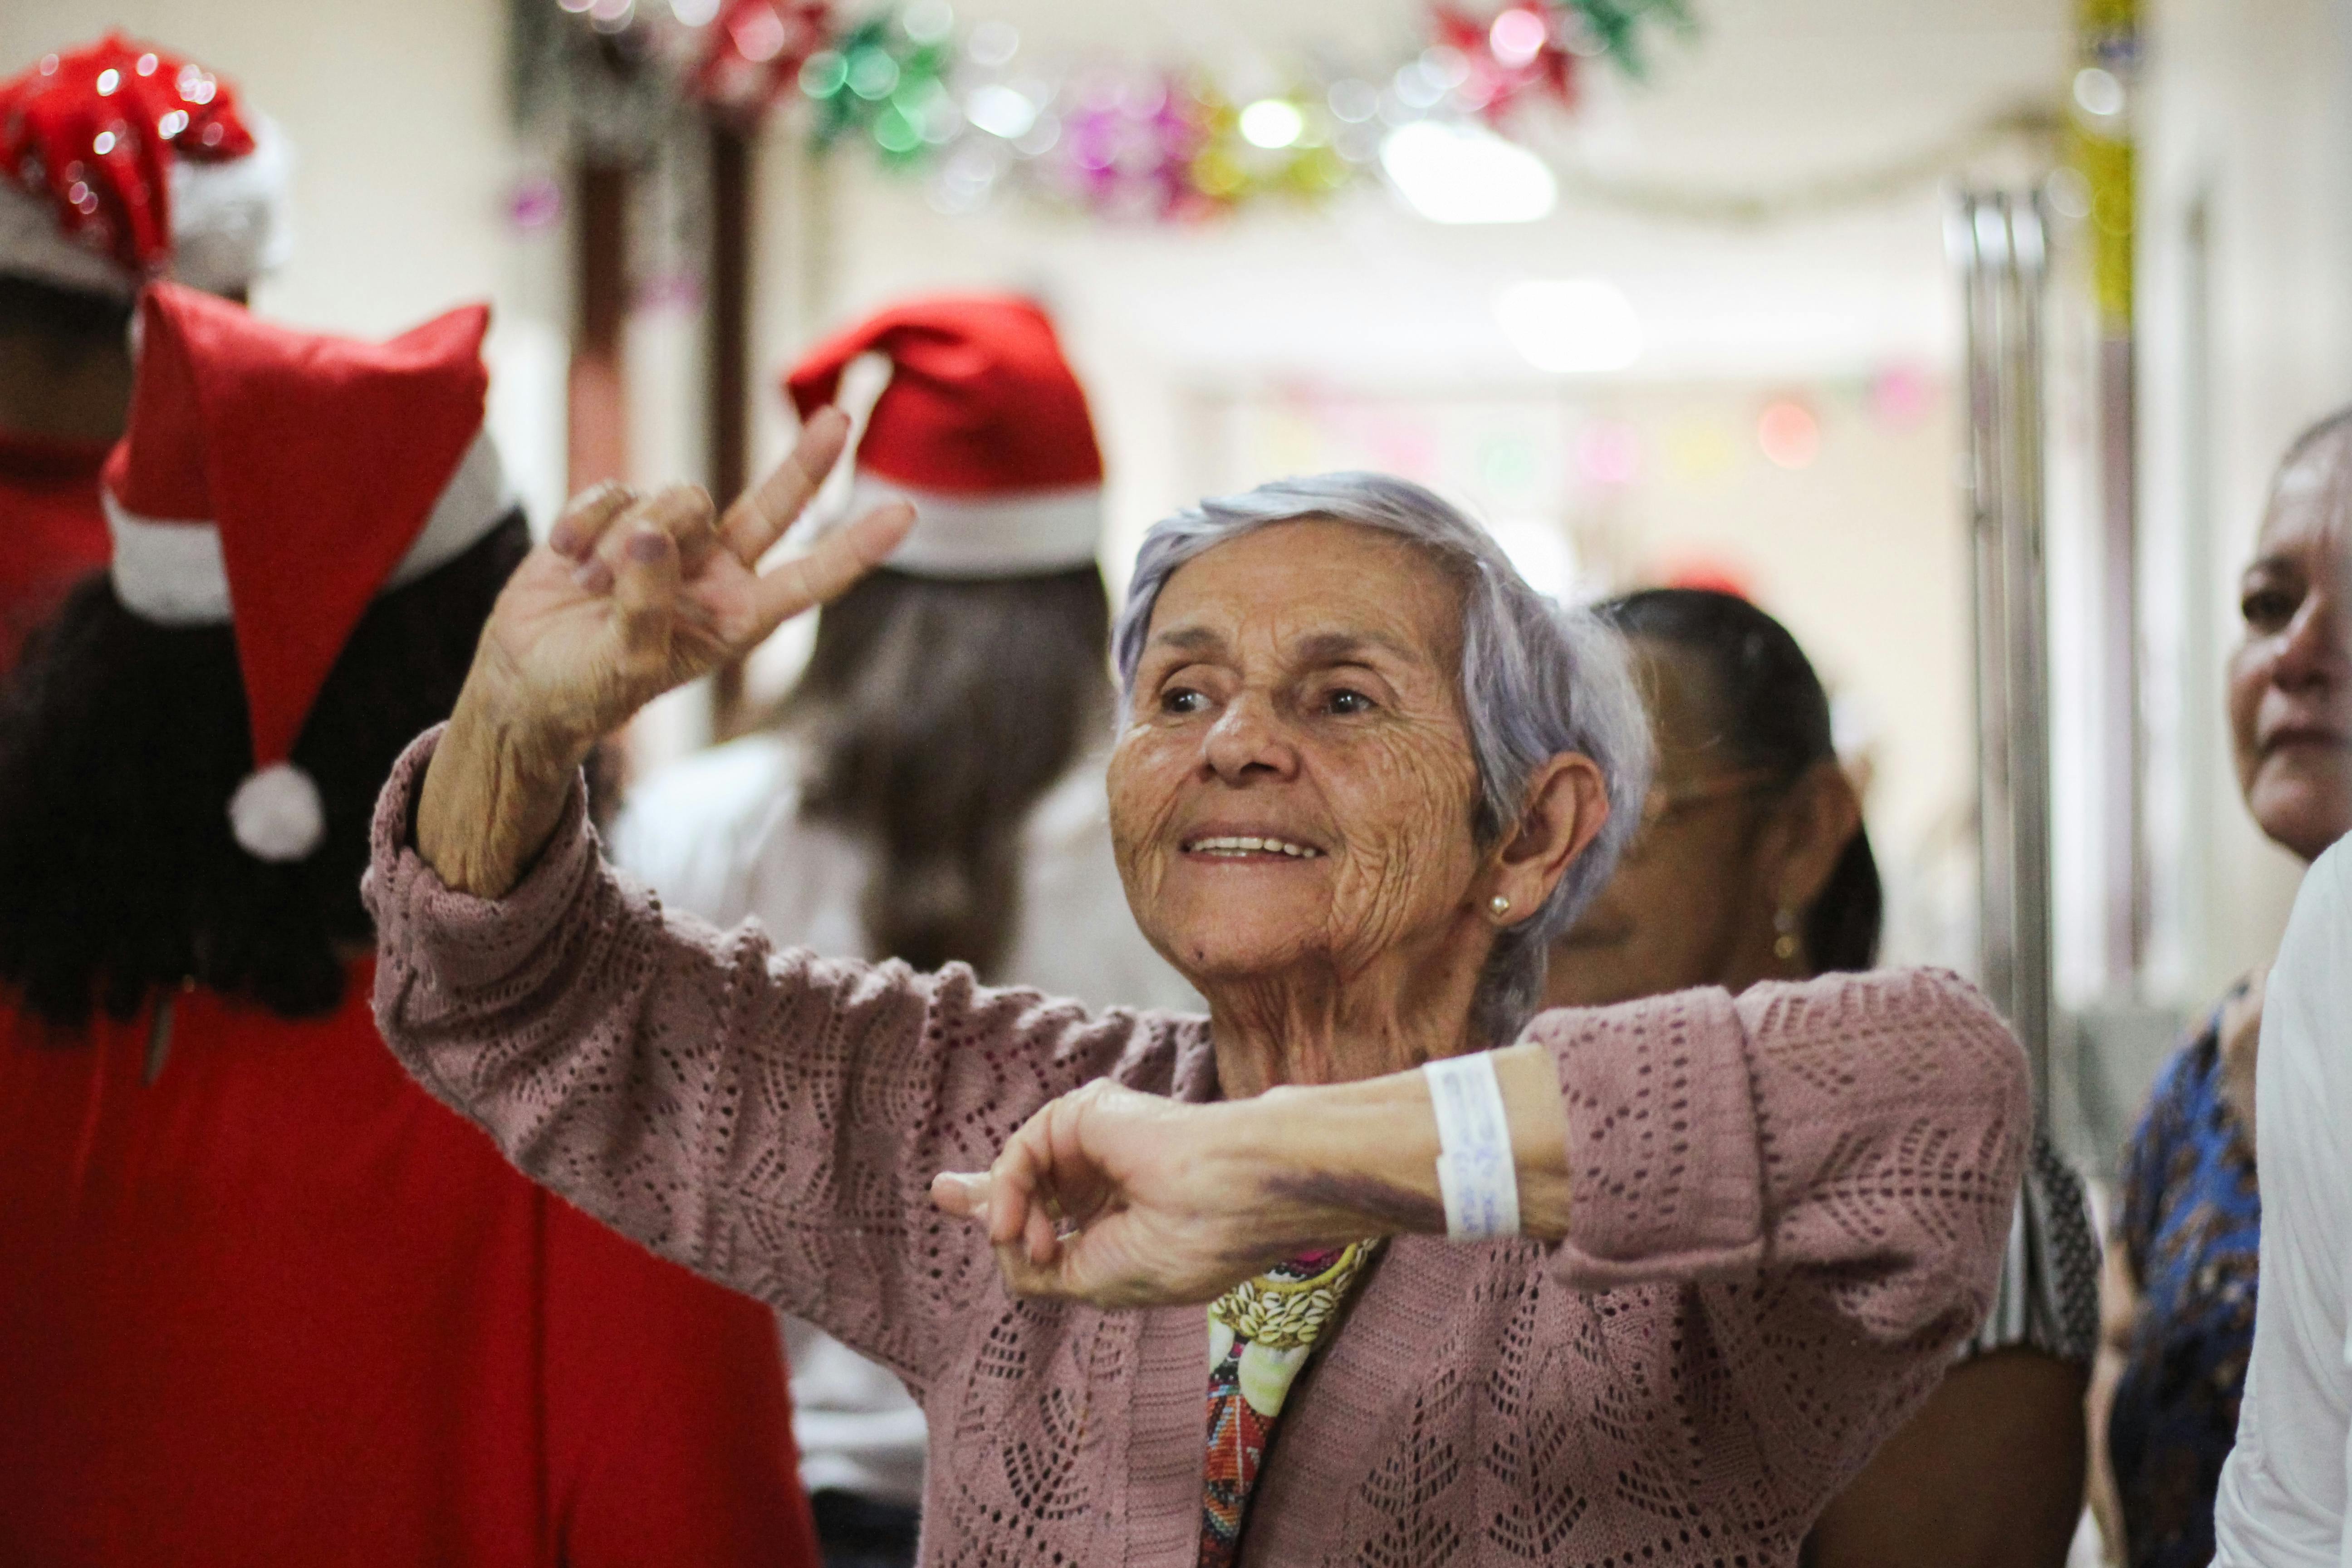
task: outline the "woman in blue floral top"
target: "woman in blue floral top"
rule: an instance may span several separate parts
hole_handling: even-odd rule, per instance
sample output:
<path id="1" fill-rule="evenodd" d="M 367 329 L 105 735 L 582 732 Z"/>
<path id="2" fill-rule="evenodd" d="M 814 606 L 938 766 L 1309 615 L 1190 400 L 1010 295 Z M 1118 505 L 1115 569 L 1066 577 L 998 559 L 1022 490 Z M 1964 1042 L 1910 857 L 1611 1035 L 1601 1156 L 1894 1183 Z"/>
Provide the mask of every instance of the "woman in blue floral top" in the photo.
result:
<path id="1" fill-rule="evenodd" d="M 2094 1391 L 2095 1431 L 2106 1440 L 2097 1500 L 2113 1552 L 2130 1568 L 2203 1568 L 2214 1552 L 2212 1512 L 2222 1464 L 2233 1444 L 2254 1327 L 2261 1215 L 2252 1089 L 2262 1004 L 2260 973 L 2237 985 L 2161 1071 L 2124 1160 L 2114 1245 L 2107 1263 L 2104 1366 Z M 2308 862 L 2352 827 L 2352 409 L 2312 429 L 2289 450 L 2274 483 L 2255 555 L 2241 584 L 2243 636 L 2230 662 L 2229 707 L 2239 781 L 2252 816 L 2268 837 Z"/>

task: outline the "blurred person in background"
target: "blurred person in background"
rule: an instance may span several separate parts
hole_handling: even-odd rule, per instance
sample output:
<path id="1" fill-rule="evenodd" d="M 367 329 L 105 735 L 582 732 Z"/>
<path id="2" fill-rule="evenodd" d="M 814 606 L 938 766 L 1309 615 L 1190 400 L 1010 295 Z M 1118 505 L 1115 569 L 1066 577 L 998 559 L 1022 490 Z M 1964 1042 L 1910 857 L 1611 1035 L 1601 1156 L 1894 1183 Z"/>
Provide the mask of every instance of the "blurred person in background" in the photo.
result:
<path id="1" fill-rule="evenodd" d="M 820 612 L 811 662 L 768 729 L 672 766 L 635 790 L 613 836 L 614 861 L 646 879 L 669 904 L 727 926 L 755 915 L 774 942 L 832 955 L 900 959 L 925 972 L 961 960 L 986 981 L 1014 979 L 1093 1005 L 1192 1009 L 1198 998 L 1148 945 L 1129 913 L 1112 852 L 1100 739 L 1112 726 L 1108 605 L 1097 564 L 1103 468 L 1085 396 L 1044 313 L 1018 298 L 958 297 L 912 300 L 878 314 L 814 350 L 785 380 L 803 419 L 841 395 L 869 409 L 856 442 L 849 506 L 912 500 L 918 525 L 888 562 Z M 788 1320 L 796 1437 L 831 1568 L 878 1568 L 914 1561 L 926 1436 L 923 1415 L 894 1374 L 802 1323 Z"/>
<path id="2" fill-rule="evenodd" d="M 212 297 L 162 282 L 146 290 L 129 435 L 105 468 L 112 565 L 74 590 L 0 697 L 0 1562 L 48 1564 L 813 1564 L 815 1552 L 794 1474 L 778 1342 L 767 1312 L 640 1250 L 516 1175 L 491 1144 L 397 1070 L 369 1016 L 373 930 L 359 898 L 372 799 L 407 736 L 448 713 L 494 600 L 530 542 L 482 426 L 486 310 L 462 309 L 381 346 L 275 329 Z"/>
<path id="3" fill-rule="evenodd" d="M 1854 789 L 1833 750 L 1829 701 L 1808 659 L 1782 626 L 1742 597 L 1700 588 L 1639 592 L 1600 607 L 1628 638 L 1654 721 L 1659 763 L 1642 826 L 1611 882 L 1553 952 L 1546 1000 L 1552 1005 L 1594 1006 L 1712 985 L 1738 994 L 1756 983 L 1872 968 L 1879 942 L 1883 892 Z M 1994 1309 L 1927 1403 L 1830 1505 L 1806 1542 L 1804 1563 L 1818 1568 L 2055 1568 L 2063 1562 L 2081 1511 L 2084 1468 L 2083 1399 L 2097 1331 L 2097 1249 L 2079 1182 L 2043 1136 L 2035 1137 Z"/>
<path id="4" fill-rule="evenodd" d="M 2091 1408 L 2095 1436 L 2105 1439 L 2095 1497 L 2112 1553 L 2131 1568 L 2191 1568 L 2214 1555 L 2213 1508 L 2223 1466 L 2236 1439 L 2253 1339 L 2262 1234 L 2254 1088 L 2265 980 L 2259 969 L 2237 982 L 2160 1071 L 2124 1159 L 2104 1292 L 2105 1344 Z M 2240 593 L 2243 634 L 2229 662 L 2227 704 L 2241 794 L 2264 836 L 2308 863 L 2352 829 L 2352 408 L 2303 434 L 2284 457 Z"/>
<path id="5" fill-rule="evenodd" d="M 143 282 L 163 276 L 241 302 L 257 275 L 281 263 L 289 246 L 289 154 L 272 122 L 243 106 L 234 87 L 192 61 L 111 33 L 95 44 L 49 54 L 0 85 L 0 677 L 13 665 L 25 637 L 56 607 L 74 581 L 106 565 L 110 546 L 100 499 L 99 468 L 124 426 L 133 376 L 129 329 L 133 296 Z"/>

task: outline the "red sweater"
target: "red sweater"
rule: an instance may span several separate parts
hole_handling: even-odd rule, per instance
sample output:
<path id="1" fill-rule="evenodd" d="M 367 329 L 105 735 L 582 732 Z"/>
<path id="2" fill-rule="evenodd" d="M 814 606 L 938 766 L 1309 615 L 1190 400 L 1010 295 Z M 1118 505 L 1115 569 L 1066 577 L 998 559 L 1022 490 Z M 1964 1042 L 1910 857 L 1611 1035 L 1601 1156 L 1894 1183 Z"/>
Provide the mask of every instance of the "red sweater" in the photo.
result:
<path id="1" fill-rule="evenodd" d="M 13 667 L 25 637 L 44 621 L 79 578 L 109 563 L 110 542 L 100 502 L 100 472 L 111 444 L 52 440 L 0 431 L 0 677 Z"/>
<path id="2" fill-rule="evenodd" d="M 382 1045 L 367 1012 L 373 964 L 361 964 L 332 1018 L 294 1022 L 199 991 L 175 997 L 166 1062 L 153 1085 L 142 1083 L 151 1025 L 99 1020 L 81 1040 L 0 1007 L 0 1563 L 49 1564 L 814 1564 L 816 1555 L 794 1468 L 778 1339 L 768 1310 L 643 1252 L 511 1172 L 488 1140 L 411 1084 Z"/>

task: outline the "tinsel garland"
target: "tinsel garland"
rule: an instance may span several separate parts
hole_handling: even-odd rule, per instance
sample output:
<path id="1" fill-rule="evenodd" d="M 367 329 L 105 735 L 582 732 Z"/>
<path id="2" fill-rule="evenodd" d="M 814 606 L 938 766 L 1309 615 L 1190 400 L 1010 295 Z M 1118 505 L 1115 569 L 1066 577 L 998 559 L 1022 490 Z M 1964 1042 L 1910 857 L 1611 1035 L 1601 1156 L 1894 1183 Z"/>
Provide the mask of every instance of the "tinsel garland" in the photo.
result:
<path id="1" fill-rule="evenodd" d="M 747 121 L 777 111 L 794 115 L 822 154 L 864 146 L 891 170 L 925 178 L 942 208 L 964 211 L 1009 188 L 1104 216 L 1190 221 L 1264 201 L 1318 203 L 1371 174 L 1382 132 L 1413 121 L 1477 121 L 1506 137 L 1529 105 L 1574 106 L 1580 70 L 1600 61 L 1637 80 L 1651 68 L 1654 35 L 1696 33 L 1688 0 L 1513 0 L 1485 13 L 1439 0 L 1426 16 L 1424 46 L 1403 58 L 1350 72 L 1318 59 L 1296 65 L 1281 89 L 1242 97 L 1201 62 L 1055 72 L 1034 68 L 1009 26 L 989 20 L 961 29 L 942 0 L 919 0 L 848 17 L 823 0 L 684 0 L 659 16 L 635 0 L 515 0 L 517 100 L 526 120 L 603 150 L 652 145 L 673 126 L 676 107 L 695 105 Z"/>

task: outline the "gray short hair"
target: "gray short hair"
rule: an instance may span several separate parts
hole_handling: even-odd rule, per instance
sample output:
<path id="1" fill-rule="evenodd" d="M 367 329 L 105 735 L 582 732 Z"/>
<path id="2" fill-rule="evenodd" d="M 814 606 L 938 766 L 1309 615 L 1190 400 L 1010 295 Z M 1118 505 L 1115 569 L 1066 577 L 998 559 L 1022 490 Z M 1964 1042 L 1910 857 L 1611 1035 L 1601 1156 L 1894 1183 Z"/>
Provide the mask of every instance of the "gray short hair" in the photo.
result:
<path id="1" fill-rule="evenodd" d="M 1592 759 L 1601 773 L 1612 811 L 1598 838 L 1574 861 L 1537 913 L 1508 929 L 1497 942 L 1481 981 L 1477 1007 L 1483 1032 L 1496 1044 L 1512 1038 L 1540 1005 L 1548 951 L 1608 879 L 1637 825 L 1652 767 L 1652 735 L 1620 636 L 1586 611 L 1562 609 L 1526 584 L 1491 535 L 1461 511 L 1419 484 L 1377 473 L 1342 472 L 1269 482 L 1242 495 L 1204 500 L 1156 523 L 1146 535 L 1112 638 L 1124 711 L 1132 704 L 1134 680 L 1158 596 L 1178 567 L 1219 544 L 1273 523 L 1320 517 L 1401 535 L 1425 551 L 1464 583 L 1462 690 L 1480 790 L 1472 828 L 1482 845 L 1496 842 L 1517 821 L 1535 771 L 1555 755 L 1576 752 Z"/>

